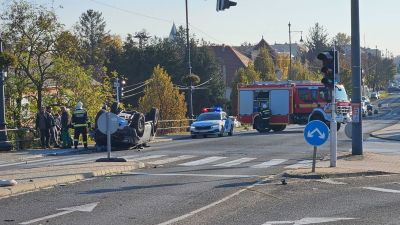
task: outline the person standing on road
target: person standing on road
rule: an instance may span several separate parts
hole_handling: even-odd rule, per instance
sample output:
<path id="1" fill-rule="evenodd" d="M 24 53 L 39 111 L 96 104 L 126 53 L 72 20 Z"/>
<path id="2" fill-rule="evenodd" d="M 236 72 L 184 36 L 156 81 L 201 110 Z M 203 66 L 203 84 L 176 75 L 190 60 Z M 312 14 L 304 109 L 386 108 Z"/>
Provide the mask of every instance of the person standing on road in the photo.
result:
<path id="1" fill-rule="evenodd" d="M 40 110 L 37 115 L 36 120 L 36 129 L 39 130 L 40 134 L 41 147 L 45 149 L 46 148 L 50 148 L 49 144 L 50 132 L 50 127 L 49 114 L 46 112 L 44 107 L 41 107 Z"/>
<path id="2" fill-rule="evenodd" d="M 106 109 L 107 111 L 107 107 L 106 105 L 102 105 L 104 106 L 100 109 L 101 110 L 97 112 L 95 119 L 95 129 L 99 128 L 98 127 L 98 120 L 103 113 L 107 112 Z"/>
<path id="3" fill-rule="evenodd" d="M 47 112 L 49 117 L 50 131 L 50 144 L 57 148 L 58 146 L 59 148 L 58 139 L 58 134 L 56 126 L 56 122 L 54 117 L 52 113 L 52 108 L 49 106 L 47 106 L 46 109 Z"/>
<path id="4" fill-rule="evenodd" d="M 62 106 L 61 109 L 61 117 L 60 122 L 61 128 L 61 132 L 60 136 L 61 140 L 61 144 L 62 148 L 71 148 L 72 144 L 71 142 L 71 138 L 69 134 L 70 121 L 69 120 L 69 115 L 67 111 L 65 106 Z"/>
<path id="5" fill-rule="evenodd" d="M 83 104 L 82 102 L 78 102 L 72 116 L 71 122 L 73 126 L 74 130 L 74 146 L 76 150 L 77 148 L 80 134 L 82 134 L 82 136 L 84 148 L 88 148 L 87 139 L 88 118 L 87 111 L 83 108 Z"/>

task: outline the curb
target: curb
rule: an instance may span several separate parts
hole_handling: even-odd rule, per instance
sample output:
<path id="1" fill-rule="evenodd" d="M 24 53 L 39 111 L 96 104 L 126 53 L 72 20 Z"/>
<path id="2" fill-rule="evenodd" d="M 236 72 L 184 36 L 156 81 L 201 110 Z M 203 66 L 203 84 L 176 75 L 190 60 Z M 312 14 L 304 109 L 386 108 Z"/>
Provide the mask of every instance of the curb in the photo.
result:
<path id="1" fill-rule="evenodd" d="M 388 175 L 392 175 L 397 173 L 393 173 L 381 171 L 366 171 L 364 172 L 356 172 L 329 174 L 320 174 L 316 173 L 304 174 L 292 174 L 288 172 L 284 172 L 282 176 L 285 177 L 290 178 L 309 179 L 318 179 L 335 178 L 352 177 L 369 176 Z"/>
<path id="2" fill-rule="evenodd" d="M 384 140 L 395 141 L 400 141 L 399 139 L 391 138 L 379 137 L 381 136 L 372 133 L 368 136 L 372 137 Z"/>
<path id="3" fill-rule="evenodd" d="M 105 169 L 91 171 L 91 172 L 82 173 L 78 173 L 74 175 L 69 175 L 59 176 L 49 179 L 42 179 L 34 180 L 28 183 L 20 183 L 14 186 L 0 188 L 0 198 L 9 197 L 13 195 L 20 194 L 54 186 L 61 184 L 79 181 L 90 178 L 102 176 L 107 175 L 112 175 L 121 173 L 131 171 L 136 169 L 145 168 L 145 164 L 141 162 L 137 162 L 133 165 L 123 166 L 116 166 Z"/>

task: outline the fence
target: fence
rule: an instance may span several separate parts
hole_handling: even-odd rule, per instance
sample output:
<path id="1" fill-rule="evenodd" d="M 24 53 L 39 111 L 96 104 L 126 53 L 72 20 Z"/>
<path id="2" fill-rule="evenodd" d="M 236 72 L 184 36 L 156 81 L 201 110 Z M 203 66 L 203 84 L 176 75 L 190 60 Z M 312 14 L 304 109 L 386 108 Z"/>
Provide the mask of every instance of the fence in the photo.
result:
<path id="1" fill-rule="evenodd" d="M 158 124 L 157 133 L 162 135 L 163 134 L 164 134 L 189 131 L 191 121 L 194 121 L 194 119 L 185 119 L 181 120 L 162 120 L 158 121 Z"/>
<path id="2" fill-rule="evenodd" d="M 10 129 L 0 130 L 0 132 L 7 132 L 7 135 L 8 141 L 1 141 L 0 143 L 7 143 L 11 145 L 13 150 L 21 150 L 38 146 L 39 137 L 38 139 L 37 137 L 37 133 L 34 129 L 30 128 L 12 128 L 14 129 Z"/>

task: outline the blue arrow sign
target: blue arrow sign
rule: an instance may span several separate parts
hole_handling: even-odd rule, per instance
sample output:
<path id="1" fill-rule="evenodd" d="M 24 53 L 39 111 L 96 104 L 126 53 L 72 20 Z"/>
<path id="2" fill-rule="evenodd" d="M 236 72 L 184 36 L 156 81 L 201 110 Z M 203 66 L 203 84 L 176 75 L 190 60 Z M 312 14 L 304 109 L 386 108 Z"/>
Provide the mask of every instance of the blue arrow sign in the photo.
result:
<path id="1" fill-rule="evenodd" d="M 304 137 L 305 139 L 310 145 L 315 146 L 319 146 L 325 143 L 327 140 L 329 136 L 329 129 L 327 125 L 323 122 L 318 120 L 314 120 L 314 121 L 309 122 L 304 129 Z"/>

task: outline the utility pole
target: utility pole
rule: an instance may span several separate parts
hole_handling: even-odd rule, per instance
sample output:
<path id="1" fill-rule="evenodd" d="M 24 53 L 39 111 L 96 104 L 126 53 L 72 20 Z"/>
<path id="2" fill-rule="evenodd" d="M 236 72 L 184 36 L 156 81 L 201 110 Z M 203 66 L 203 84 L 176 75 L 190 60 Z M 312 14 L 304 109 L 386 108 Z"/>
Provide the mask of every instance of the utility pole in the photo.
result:
<path id="1" fill-rule="evenodd" d="M 190 46 L 189 33 L 188 14 L 188 0 L 185 0 L 186 12 L 186 30 L 187 48 L 187 60 L 189 72 L 189 75 L 187 76 L 191 76 L 192 72 L 191 60 L 190 53 Z M 189 115 L 190 119 L 192 119 L 194 118 L 193 111 L 192 94 L 193 96 L 193 82 L 190 78 L 189 97 Z"/>
<path id="2" fill-rule="evenodd" d="M 0 150 L 3 151 L 10 151 L 13 147 L 8 143 L 6 122 L 5 121 L 5 102 L 4 81 L 6 76 L 6 72 L 4 70 L 5 65 L 0 65 L 1 66 L 0 71 L 0 99 Z M 3 43 L 1 37 L 0 38 L 0 54 L 4 53 L 3 52 Z"/>
<path id="3" fill-rule="evenodd" d="M 353 113 L 357 113 L 357 115 L 353 114 L 352 131 L 352 155 L 363 155 L 362 125 L 361 108 L 361 73 L 360 46 L 360 33 L 359 10 L 359 0 L 351 0 L 351 39 L 352 47 L 351 45 L 352 59 L 352 106 L 356 108 L 353 109 Z"/>
<path id="4" fill-rule="evenodd" d="M 292 80 L 292 56 L 291 41 L 291 27 L 290 20 L 288 25 L 289 29 L 289 67 L 288 80 Z"/>

